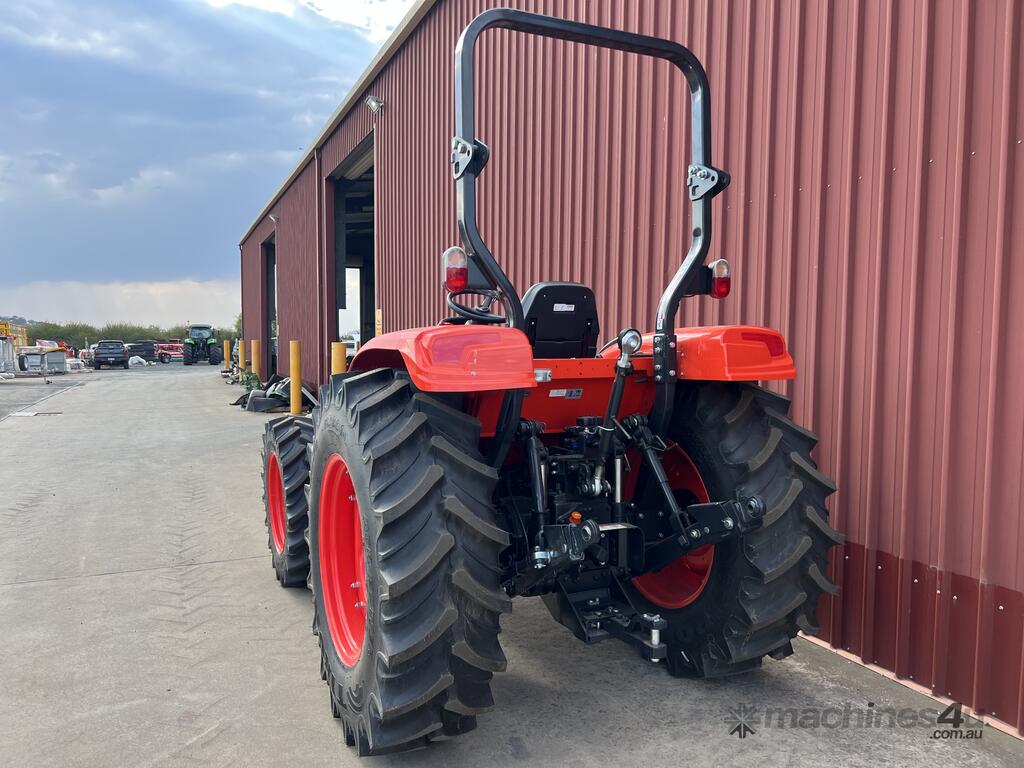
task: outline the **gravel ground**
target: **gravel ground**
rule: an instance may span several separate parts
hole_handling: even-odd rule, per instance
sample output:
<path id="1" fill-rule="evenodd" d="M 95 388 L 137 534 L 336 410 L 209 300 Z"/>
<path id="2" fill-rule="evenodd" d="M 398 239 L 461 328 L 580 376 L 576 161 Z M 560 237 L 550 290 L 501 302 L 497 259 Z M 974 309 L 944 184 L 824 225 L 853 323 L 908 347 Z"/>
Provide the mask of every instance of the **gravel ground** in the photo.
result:
<path id="1" fill-rule="evenodd" d="M 226 406 L 238 394 L 208 367 L 171 366 L 83 375 L 36 409 L 53 415 L 0 419 L 0 524 L 0 620 L 5 646 L 0 658 L 0 763 L 13 766 L 356 766 L 330 713 L 327 692 L 320 680 L 308 592 L 277 587 L 266 548 L 259 474 L 260 439 L 265 418 Z M 792 766 L 1024 766 L 1024 743 L 985 726 L 981 740 L 942 741 L 931 738 L 935 727 L 855 726 L 865 711 L 936 709 L 935 702 L 805 641 L 797 641 L 795 656 L 750 675 L 711 682 L 674 679 L 615 641 L 586 648 L 550 619 L 539 601 L 520 601 L 504 623 L 503 641 L 510 669 L 495 680 L 496 711 L 481 717 L 478 730 L 423 752 L 368 760 L 371 765 L 422 766 L 590 765 L 647 766 L 691 763 L 741 767 L 762 762 Z M 44 385 L 1 384 L 0 403 L 28 405 L 35 393 L 52 394 Z M 769 707 L 797 710 L 806 727 L 766 727 L 761 723 Z M 755 732 L 739 739 L 728 716 L 744 707 Z M 813 727 L 814 711 L 834 713 L 838 727 Z"/>

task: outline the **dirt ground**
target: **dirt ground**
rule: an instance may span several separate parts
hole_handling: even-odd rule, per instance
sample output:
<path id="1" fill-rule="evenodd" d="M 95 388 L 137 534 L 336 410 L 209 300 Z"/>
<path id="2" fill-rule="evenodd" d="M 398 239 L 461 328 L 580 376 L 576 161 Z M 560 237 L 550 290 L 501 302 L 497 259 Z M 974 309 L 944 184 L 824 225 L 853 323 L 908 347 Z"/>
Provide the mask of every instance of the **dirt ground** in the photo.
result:
<path id="1" fill-rule="evenodd" d="M 15 766 L 355 766 L 359 761 L 345 745 L 318 673 L 318 649 L 310 630 L 311 606 L 307 591 L 281 589 L 274 578 L 266 546 L 259 471 L 263 417 L 226 406 L 239 392 L 223 383 L 214 368 L 173 366 L 84 374 L 53 385 L 0 382 L 0 628 L 0 764 Z M 746 676 L 710 682 L 674 679 L 618 642 L 585 647 L 549 618 L 539 601 L 518 601 L 502 627 L 509 670 L 494 680 L 496 710 L 481 717 L 478 730 L 419 753 L 370 759 L 367 764 L 405 766 L 660 766 L 664 765 L 911 766 L 1024 766 L 1024 742 L 979 724 L 981 739 L 934 739 L 936 702 L 800 639 L 793 657 Z M 900 723 L 890 724 L 889 711 L 900 713 Z M 19 409 L 40 415 L 12 416 Z"/>

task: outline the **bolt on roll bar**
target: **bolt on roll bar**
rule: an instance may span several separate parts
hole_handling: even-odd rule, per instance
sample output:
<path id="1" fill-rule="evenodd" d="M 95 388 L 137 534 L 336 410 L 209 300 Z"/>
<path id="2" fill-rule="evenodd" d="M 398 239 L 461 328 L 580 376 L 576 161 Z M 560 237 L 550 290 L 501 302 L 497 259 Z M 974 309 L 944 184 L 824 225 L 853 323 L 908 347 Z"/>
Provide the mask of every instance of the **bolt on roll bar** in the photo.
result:
<path id="1" fill-rule="evenodd" d="M 461 240 L 470 258 L 470 288 L 499 290 L 506 298 L 511 326 L 522 329 L 524 322 L 521 301 L 514 288 L 486 245 L 477 226 L 476 179 L 487 163 L 490 151 L 475 135 L 474 51 L 481 32 L 493 27 L 664 59 L 675 65 L 686 77 L 691 96 L 691 121 L 692 155 L 687 181 L 692 208 L 691 244 L 685 258 L 668 285 L 658 305 L 655 327 L 656 336 L 670 332 L 680 301 L 709 250 L 711 234 L 711 199 L 729 184 L 729 174 L 711 166 L 710 94 L 706 73 L 696 56 L 684 46 L 668 40 L 505 8 L 496 8 L 480 14 L 465 28 L 457 44 L 455 56 L 455 112 L 456 134 L 452 141 L 451 158 L 452 171 L 456 184 L 456 210 Z"/>

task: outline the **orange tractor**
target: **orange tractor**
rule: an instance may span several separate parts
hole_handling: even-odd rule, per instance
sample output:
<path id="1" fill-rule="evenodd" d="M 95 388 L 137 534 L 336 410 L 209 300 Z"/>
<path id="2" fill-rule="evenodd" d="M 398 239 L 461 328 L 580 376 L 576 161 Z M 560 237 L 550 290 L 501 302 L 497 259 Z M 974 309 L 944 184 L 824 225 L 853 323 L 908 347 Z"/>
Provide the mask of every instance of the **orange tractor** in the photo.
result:
<path id="1" fill-rule="evenodd" d="M 829 525 L 826 499 L 836 488 L 809 456 L 817 438 L 788 418 L 789 401 L 756 383 L 792 379 L 796 368 L 779 331 L 751 326 L 672 328 L 684 296 L 726 297 L 730 287 L 729 265 L 721 259 L 705 264 L 711 237 L 711 199 L 728 186 L 729 176 L 710 164 L 710 107 L 707 77 L 693 53 L 674 42 L 506 9 L 484 12 L 465 29 L 455 53 L 456 129 L 451 156 L 462 245 L 443 253 L 443 280 L 452 316 L 435 326 L 382 334 L 362 346 L 347 374 L 332 376 L 310 418 L 288 417 L 267 423 L 264 453 L 266 519 L 274 567 L 282 584 L 311 588 L 322 675 L 349 745 L 363 755 L 411 749 L 475 728 L 477 715 L 493 706 L 490 680 L 507 665 L 499 641 L 499 620 L 517 597 L 541 597 L 553 617 L 586 644 L 617 638 L 676 676 L 717 677 L 757 668 L 765 656 L 784 659 L 798 630 L 813 634 L 818 597 L 837 590 L 827 575 L 829 549 L 842 539 Z M 488 148 L 474 136 L 474 48 L 481 33 L 492 26 L 667 59 L 686 75 L 692 99 L 692 159 L 686 183 L 692 208 L 690 250 L 660 299 L 652 332 L 623 328 L 601 347 L 597 298 L 584 284 L 539 282 L 520 297 L 484 242 L 476 223 L 476 180 L 488 161 Z"/>

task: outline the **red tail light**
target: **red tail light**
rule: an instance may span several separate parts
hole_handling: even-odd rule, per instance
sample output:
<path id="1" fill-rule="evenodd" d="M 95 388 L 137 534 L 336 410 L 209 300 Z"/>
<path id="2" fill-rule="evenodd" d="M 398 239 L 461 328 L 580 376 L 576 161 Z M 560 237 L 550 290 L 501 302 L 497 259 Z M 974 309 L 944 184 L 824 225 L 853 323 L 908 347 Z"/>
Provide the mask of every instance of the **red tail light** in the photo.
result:
<path id="1" fill-rule="evenodd" d="M 460 247 L 456 246 L 447 249 L 442 256 L 443 282 L 446 290 L 452 293 L 457 293 L 465 290 L 468 286 L 468 258 L 466 252 Z"/>
<path id="2" fill-rule="evenodd" d="M 709 295 L 713 298 L 718 299 L 723 299 L 729 295 L 731 288 L 731 277 L 729 263 L 724 259 L 719 259 L 708 265 L 711 272 L 711 278 Z"/>

